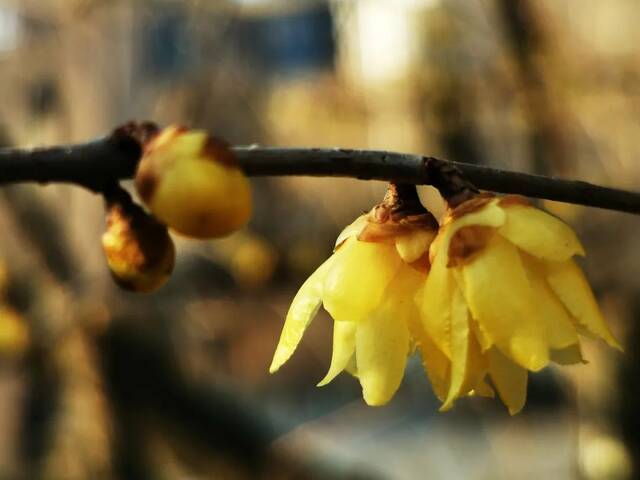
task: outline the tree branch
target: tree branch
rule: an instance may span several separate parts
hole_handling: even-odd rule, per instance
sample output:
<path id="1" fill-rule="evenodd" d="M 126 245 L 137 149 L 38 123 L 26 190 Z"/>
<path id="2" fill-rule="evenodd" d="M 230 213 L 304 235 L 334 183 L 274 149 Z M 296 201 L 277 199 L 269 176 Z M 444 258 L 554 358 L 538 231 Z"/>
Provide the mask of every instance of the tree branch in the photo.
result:
<path id="1" fill-rule="evenodd" d="M 582 182 L 508 171 L 482 166 L 449 161 L 418 155 L 379 151 L 306 148 L 296 149 L 252 147 L 233 147 L 243 169 L 249 176 L 311 176 L 344 177 L 432 185 L 439 189 L 451 189 L 451 173 L 457 170 L 462 174 L 457 176 L 460 183 L 452 193 L 470 186 L 465 180 L 481 189 L 503 193 L 509 193 L 631 213 L 640 214 L 640 193 L 610 188 Z M 121 135 L 113 135 L 87 143 L 38 149 L 0 149 L 0 185 L 20 182 L 61 183 L 74 183 L 99 193 L 114 181 L 133 177 L 140 155 L 140 146 L 134 139 Z"/>

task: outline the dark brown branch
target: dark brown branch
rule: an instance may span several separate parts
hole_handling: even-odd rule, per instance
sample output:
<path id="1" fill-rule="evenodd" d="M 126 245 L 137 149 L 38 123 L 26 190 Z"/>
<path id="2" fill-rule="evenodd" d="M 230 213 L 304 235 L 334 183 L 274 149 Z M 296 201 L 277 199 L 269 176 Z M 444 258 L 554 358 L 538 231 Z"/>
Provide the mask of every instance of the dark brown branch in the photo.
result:
<path id="1" fill-rule="evenodd" d="M 310 176 L 344 177 L 418 184 L 430 184 L 441 190 L 444 196 L 450 198 L 475 187 L 502 193 L 510 193 L 626 212 L 640 214 L 640 193 L 620 190 L 581 182 L 507 171 L 488 167 L 448 161 L 417 155 L 378 151 L 315 148 L 291 149 L 252 147 L 234 147 L 243 170 L 250 176 L 287 176 L 291 175 Z M 32 150 L 10 149 L 0 150 L 0 185 L 21 182 L 51 183 L 55 182 L 74 183 L 98 192 L 102 191 L 116 180 L 132 178 L 140 155 L 140 148 L 136 142 L 127 137 L 109 136 L 89 143 Z"/>
<path id="2" fill-rule="evenodd" d="M 640 193 L 605 187 L 588 183 L 503 170 L 484 166 L 453 162 L 417 155 L 375 151 L 335 149 L 288 149 L 237 147 L 235 150 L 245 171 L 252 176 L 280 175 L 299 175 L 349 177 L 371 180 L 381 180 L 420 184 L 430 184 L 440 189 L 451 188 L 440 174 L 445 166 L 455 166 L 470 183 L 481 189 L 503 193 L 509 193 L 631 213 L 640 214 Z M 460 178 L 459 191 L 467 187 Z M 450 194 L 459 193 L 451 190 Z"/>
<path id="3" fill-rule="evenodd" d="M 102 191 L 115 180 L 131 178 L 135 172 L 141 152 L 138 143 L 125 137 L 110 136 L 87 143 L 34 149 L 0 149 L 0 184 L 27 182 L 54 183 L 74 183 L 96 191 Z"/>

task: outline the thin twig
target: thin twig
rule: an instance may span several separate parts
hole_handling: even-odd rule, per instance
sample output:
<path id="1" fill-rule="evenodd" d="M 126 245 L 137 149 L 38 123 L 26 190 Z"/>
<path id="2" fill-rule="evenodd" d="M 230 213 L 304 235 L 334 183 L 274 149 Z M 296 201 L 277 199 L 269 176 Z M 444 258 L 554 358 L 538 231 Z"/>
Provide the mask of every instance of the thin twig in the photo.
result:
<path id="1" fill-rule="evenodd" d="M 292 149 L 256 147 L 233 147 L 242 167 L 249 176 L 302 176 L 345 177 L 419 184 L 431 184 L 440 189 L 451 188 L 451 172 L 457 168 L 461 173 L 458 184 L 450 194 L 454 194 L 469 187 L 464 179 L 481 189 L 503 193 L 509 193 L 631 213 L 640 214 L 640 193 L 605 187 L 582 182 L 508 171 L 489 167 L 448 161 L 425 156 L 381 151 L 306 148 Z M 133 177 L 140 155 L 140 147 L 136 142 L 125 137 L 110 136 L 83 144 L 29 150 L 21 149 L 0 149 L 0 185 L 21 182 L 60 183 L 74 183 L 99 192 L 114 181 Z M 443 170 L 447 172 L 446 182 L 442 177 Z"/>

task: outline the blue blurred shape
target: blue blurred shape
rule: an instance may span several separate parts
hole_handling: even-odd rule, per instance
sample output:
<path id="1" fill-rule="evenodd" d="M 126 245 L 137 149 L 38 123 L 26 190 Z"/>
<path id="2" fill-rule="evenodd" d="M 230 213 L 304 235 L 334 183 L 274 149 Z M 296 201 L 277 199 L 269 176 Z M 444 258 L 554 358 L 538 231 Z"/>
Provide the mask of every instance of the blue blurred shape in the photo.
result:
<path id="1" fill-rule="evenodd" d="M 170 11 L 154 17 L 143 29 L 143 59 L 145 71 L 155 76 L 163 77 L 175 75 L 186 72 L 193 64 L 193 42 L 192 38 L 193 32 L 189 32 L 187 15 L 180 11 Z"/>
<path id="2" fill-rule="evenodd" d="M 333 68 L 335 47 L 333 21 L 329 6 L 325 3 L 320 3 L 309 8 L 278 16 L 270 16 L 251 19 L 243 23 L 241 30 L 242 41 L 248 54 L 252 57 L 252 63 L 268 74 L 276 75 L 281 74 L 303 73 L 316 70 Z"/>

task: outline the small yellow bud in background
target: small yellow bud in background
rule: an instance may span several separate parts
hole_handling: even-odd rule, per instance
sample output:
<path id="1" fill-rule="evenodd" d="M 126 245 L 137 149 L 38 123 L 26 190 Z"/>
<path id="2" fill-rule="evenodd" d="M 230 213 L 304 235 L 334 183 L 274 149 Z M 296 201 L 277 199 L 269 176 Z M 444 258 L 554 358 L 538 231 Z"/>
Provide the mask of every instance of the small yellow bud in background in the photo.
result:
<path id="1" fill-rule="evenodd" d="M 177 232 L 187 236 L 201 238 L 212 238 L 225 236 L 246 224 L 251 214 L 251 192 L 248 180 L 238 166 L 232 151 L 224 144 L 200 130 L 188 130 L 174 125 L 164 129 L 145 145 L 135 178 L 135 185 L 138 193 L 153 215 Z"/>
<path id="2" fill-rule="evenodd" d="M 243 289 L 257 289 L 263 287 L 274 276 L 278 261 L 278 254 L 274 247 L 266 240 L 256 235 L 249 235 L 240 241 L 231 259 L 230 269 L 234 278 Z"/>
<path id="3" fill-rule="evenodd" d="M 0 306 L 0 355 L 19 356 L 26 351 L 30 343 L 30 337 L 29 330 L 23 317 L 18 312 L 7 306 Z"/>
<path id="4" fill-rule="evenodd" d="M 140 207 L 133 203 L 127 198 L 121 202 L 111 203 L 108 208 L 107 221 L 107 231 L 103 234 L 102 242 L 108 265 L 113 278 L 122 289 L 140 292 L 150 292 L 156 290 L 166 283 L 173 269 L 175 261 L 175 248 L 166 227 L 148 214 Z"/>

